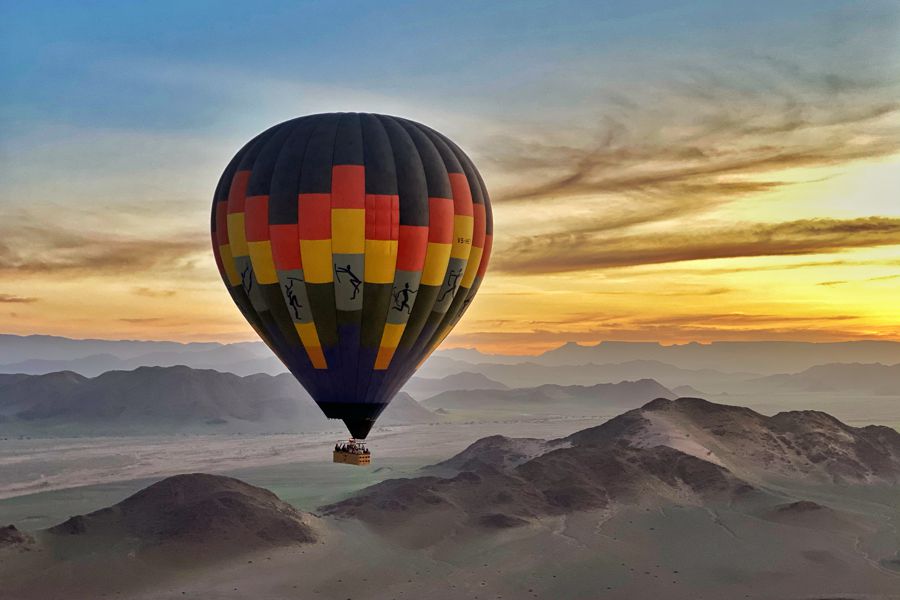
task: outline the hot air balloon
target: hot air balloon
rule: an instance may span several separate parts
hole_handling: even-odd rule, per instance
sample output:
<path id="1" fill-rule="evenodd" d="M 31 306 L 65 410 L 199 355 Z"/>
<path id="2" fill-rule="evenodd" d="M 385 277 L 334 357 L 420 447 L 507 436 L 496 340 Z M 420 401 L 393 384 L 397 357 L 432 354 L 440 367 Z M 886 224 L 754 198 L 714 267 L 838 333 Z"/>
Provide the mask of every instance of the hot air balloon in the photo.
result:
<path id="1" fill-rule="evenodd" d="M 216 187 L 211 220 L 212 244 L 218 268 L 231 297 L 251 326 L 306 390 L 328 418 L 343 420 L 352 436 L 351 441 L 364 440 L 391 399 L 458 322 L 476 294 L 488 264 L 492 240 L 492 216 L 488 192 L 474 164 L 456 144 L 431 128 L 403 118 L 374 114 L 334 113 L 301 117 L 271 127 L 246 144 L 229 163 Z"/>

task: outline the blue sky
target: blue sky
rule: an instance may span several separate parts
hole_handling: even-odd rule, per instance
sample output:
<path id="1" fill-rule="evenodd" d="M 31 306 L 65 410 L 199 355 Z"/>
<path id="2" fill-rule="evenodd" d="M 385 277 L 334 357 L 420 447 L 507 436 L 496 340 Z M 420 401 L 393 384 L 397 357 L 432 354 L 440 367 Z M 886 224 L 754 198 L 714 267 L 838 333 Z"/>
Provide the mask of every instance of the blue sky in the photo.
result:
<path id="1" fill-rule="evenodd" d="M 872 67 L 869 46 L 896 51 L 896 4 L 888 2 L 736 2 L 671 0 L 628 2 L 254 2 L 3 2 L 3 132 L 21 136 L 38 124 L 188 130 L 227 128 L 234 114 L 245 112 L 254 92 L 265 94 L 267 81 L 286 81 L 366 93 L 454 111 L 534 120 L 594 101 L 597 87 L 659 79 L 674 68 L 704 68 L 780 55 L 805 66 L 842 70 Z M 332 103 L 365 109 L 367 103 L 345 96 Z M 296 97 L 297 113 L 313 103 Z"/>
<path id="2" fill-rule="evenodd" d="M 513 344 L 618 338 L 685 340 L 760 336 L 817 339 L 899 336 L 900 322 L 889 298 L 900 291 L 900 208 L 896 204 L 900 148 L 900 6 L 894 1 L 850 1 L 406 2 L 91 2 L 0 1 L 0 175 L 5 183 L 0 194 L 0 331 L 191 339 L 245 339 L 249 334 L 221 291 L 206 243 L 209 199 L 222 168 L 244 141 L 274 123 L 307 113 L 348 110 L 397 114 L 429 124 L 456 140 L 472 155 L 487 180 L 496 208 L 495 260 L 480 301 L 449 343 Z M 656 291 L 661 283 L 688 298 L 664 315 Z M 798 253 L 802 263 L 808 276 L 782 277 Z M 764 281 L 728 273 L 752 273 L 756 264 L 773 275 Z M 759 295 L 776 284 L 788 291 L 777 301 Z M 173 316 L 193 301 L 205 307 L 201 314 Z M 811 325 L 799 316 L 824 311 Z"/>

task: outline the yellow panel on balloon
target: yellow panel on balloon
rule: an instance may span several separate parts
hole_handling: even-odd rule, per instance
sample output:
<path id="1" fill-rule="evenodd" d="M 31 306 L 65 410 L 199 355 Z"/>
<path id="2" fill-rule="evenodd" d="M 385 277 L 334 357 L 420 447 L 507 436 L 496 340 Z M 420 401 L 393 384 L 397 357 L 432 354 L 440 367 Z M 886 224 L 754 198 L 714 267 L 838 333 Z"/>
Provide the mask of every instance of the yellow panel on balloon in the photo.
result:
<path id="1" fill-rule="evenodd" d="M 259 284 L 271 284 L 278 283 L 278 279 L 275 268 L 270 241 L 262 241 L 248 242 L 249 252 L 254 273 Z"/>
<path id="2" fill-rule="evenodd" d="M 219 246 L 219 251 L 223 267 L 227 277 L 229 285 L 233 287 L 241 284 L 241 280 L 238 274 L 234 263 L 230 245 L 227 244 Z"/>
<path id="3" fill-rule="evenodd" d="M 364 281 L 368 283 L 393 283 L 397 258 L 398 240 L 365 240 L 365 270 Z M 304 268 L 306 266 L 304 255 Z"/>
<path id="4" fill-rule="evenodd" d="M 338 254 L 360 254 L 365 252 L 365 209 L 336 208 L 331 210 L 332 252 Z"/>
<path id="5" fill-rule="evenodd" d="M 462 288 L 471 288 L 480 266 L 481 258 L 483 252 L 483 248 L 472 246 L 465 273 L 460 284 Z"/>
<path id="6" fill-rule="evenodd" d="M 227 226 L 229 242 L 233 256 L 246 256 L 248 252 L 244 226 L 244 213 L 229 213 L 227 216 Z"/>
<path id="7" fill-rule="evenodd" d="M 304 276 L 306 283 L 329 283 L 333 281 L 332 246 L 332 240 L 306 240 L 300 239 L 301 257 Z"/>
<path id="8" fill-rule="evenodd" d="M 451 255 L 452 258 L 468 259 L 472 243 L 472 239 L 474 224 L 474 220 L 473 216 L 461 215 L 454 215 L 453 245 Z"/>
<path id="9" fill-rule="evenodd" d="M 452 245 L 444 243 L 436 243 L 430 242 L 427 246 L 425 261 L 420 282 L 422 285 L 435 286 L 440 286 L 443 282 L 449 261 Z"/>

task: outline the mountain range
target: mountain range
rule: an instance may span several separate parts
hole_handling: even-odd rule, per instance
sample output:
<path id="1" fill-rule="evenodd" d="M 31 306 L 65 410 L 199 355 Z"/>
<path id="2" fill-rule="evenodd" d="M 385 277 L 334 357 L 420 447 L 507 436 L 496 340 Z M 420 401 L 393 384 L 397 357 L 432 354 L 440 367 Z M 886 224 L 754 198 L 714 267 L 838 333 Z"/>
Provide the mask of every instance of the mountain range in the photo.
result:
<path id="1" fill-rule="evenodd" d="M 894 599 L 900 579 L 900 542 L 895 532 L 900 504 L 900 432 L 883 426 L 852 427 L 818 411 L 790 411 L 767 416 L 743 407 L 718 404 L 695 398 L 658 398 L 596 426 L 554 439 L 490 436 L 478 440 L 454 456 L 401 478 L 383 480 L 309 512 L 265 490 L 228 477 L 196 473 L 167 477 L 105 508 L 66 519 L 48 529 L 30 530 L 18 523 L 0 528 L 0 594 L 17 599 L 125 597 L 153 598 L 214 597 L 243 599 L 303 597 L 358 598 L 605 598 L 624 600 L 635 598 L 782 598 L 789 600 L 853 598 Z M 284 499 L 316 494 L 314 478 L 288 482 L 281 476 L 270 479 Z M 331 464 L 327 487 L 338 477 L 361 482 L 357 468 Z"/>
<path id="2" fill-rule="evenodd" d="M 409 479 L 389 480 L 366 489 L 348 499 L 322 508 L 331 516 L 359 519 L 383 531 L 402 527 L 404 522 L 450 522 L 439 529 L 449 536 L 460 527 L 510 528 L 523 526 L 547 516 L 594 510 L 618 511 L 627 508 L 668 504 L 692 506 L 783 503 L 781 484 L 895 486 L 900 483 L 900 432 L 883 426 L 851 427 L 824 413 L 813 411 L 784 412 L 768 417 L 744 407 L 721 405 L 694 398 L 657 399 L 597 426 L 554 440 L 521 439 L 493 436 L 479 440 L 459 454 L 426 470 L 426 475 Z"/>
<path id="3" fill-rule="evenodd" d="M 0 426 L 19 433 L 36 429 L 61 433 L 94 433 L 113 434 L 188 431 L 216 432 L 319 431 L 339 428 L 339 422 L 327 420 L 304 389 L 289 374 L 275 375 L 259 374 L 243 377 L 228 373 L 177 366 L 173 367 L 141 367 L 131 371 L 110 371 L 91 379 L 69 371 L 40 375 L 0 375 Z M 394 399 L 379 421 L 383 425 L 431 422 L 441 419 L 421 406 L 407 394 L 401 392 Z"/>
<path id="4" fill-rule="evenodd" d="M 702 376 L 711 381 L 799 372 L 818 365 L 833 363 L 900 363 L 900 342 L 872 341 L 821 343 L 795 342 L 736 342 L 690 343 L 665 346 L 657 343 L 608 341 L 593 345 L 569 343 L 536 356 L 485 354 L 473 349 L 440 349 L 425 366 L 421 375 L 428 377 L 440 377 L 467 370 L 464 365 L 512 366 L 530 363 L 527 367 L 575 367 L 564 373 L 558 372 L 559 380 L 545 378 L 554 371 L 527 373 L 521 370 L 514 372 L 529 379 L 505 378 L 483 370 L 487 376 L 510 386 L 526 387 L 542 383 L 568 383 L 585 384 L 602 382 L 603 373 L 594 373 L 589 380 L 578 379 L 586 372 L 594 371 L 598 366 L 619 365 L 609 377 L 616 380 L 653 377 L 669 386 L 691 384 Z M 55 371 L 70 370 L 90 377 L 111 370 L 127 370 L 142 366 L 167 366 L 184 365 L 196 368 L 209 368 L 246 375 L 262 372 L 273 374 L 284 373 L 284 369 L 262 342 L 245 342 L 232 344 L 118 340 L 80 340 L 44 335 L 21 336 L 0 334 L 0 373 L 42 374 Z M 702 371 L 690 375 L 679 371 Z M 579 369 L 584 365 L 595 365 L 588 369 Z"/>
<path id="5" fill-rule="evenodd" d="M 639 405 L 647 399 L 660 396 L 674 399 L 675 394 L 652 379 L 642 379 L 637 381 L 624 381 L 617 383 L 604 383 L 587 386 L 570 385 L 566 386 L 551 384 L 528 388 L 500 389 L 482 389 L 475 392 L 451 390 L 440 393 L 421 402 L 424 407 L 436 411 L 502 415 L 513 416 L 570 416 L 609 415 Z"/>

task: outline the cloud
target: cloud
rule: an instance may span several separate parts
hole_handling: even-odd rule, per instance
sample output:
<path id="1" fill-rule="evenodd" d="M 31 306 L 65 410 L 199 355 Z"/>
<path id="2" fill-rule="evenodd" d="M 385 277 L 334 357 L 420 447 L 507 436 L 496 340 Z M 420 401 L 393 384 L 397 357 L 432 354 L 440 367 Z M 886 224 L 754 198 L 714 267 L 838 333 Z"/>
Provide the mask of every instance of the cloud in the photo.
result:
<path id="1" fill-rule="evenodd" d="M 166 298 L 175 296 L 177 294 L 177 290 L 169 289 L 158 289 L 147 287 L 135 287 L 131 289 L 134 294 L 154 298 Z"/>
<path id="2" fill-rule="evenodd" d="M 12 295 L 10 294 L 0 293 L 0 303 L 21 304 L 33 303 L 38 301 L 38 298 L 32 297 L 27 297 Z"/>
<path id="3" fill-rule="evenodd" d="M 900 152 L 900 105 L 892 82 L 859 79 L 843 74 L 807 72 L 794 65 L 767 60 L 729 76 L 688 68 L 669 82 L 640 94 L 622 95 L 615 105 L 604 105 L 602 118 L 559 130 L 533 129 L 495 139 L 484 154 L 500 172 L 516 173 L 516 180 L 492 194 L 497 206 L 539 211 L 554 217 L 538 221 L 521 235 L 498 239 L 496 261 L 501 269 L 522 272 L 551 272 L 630 264 L 656 263 L 710 258 L 831 252 L 840 248 L 898 243 L 895 226 L 889 219 L 800 221 L 769 225 L 737 224 L 717 230 L 696 231 L 696 217 L 749 197 L 828 177 L 810 170 L 889 156 Z M 639 226 L 662 224 L 680 234 L 645 237 L 632 232 Z M 839 241 L 844 226 L 848 235 L 862 235 L 862 240 Z"/>
<path id="4" fill-rule="evenodd" d="M 722 315 L 697 313 L 678 322 L 661 319 L 648 319 L 642 323 L 624 320 L 579 330 L 549 326 L 528 331 L 510 331 L 486 329 L 470 332 L 451 333 L 443 348 L 475 346 L 484 351 L 500 351 L 522 353 L 536 353 L 568 342 L 595 343 L 604 340 L 640 341 L 670 343 L 726 341 L 768 341 L 780 339 L 817 342 L 875 339 L 897 340 L 897 328 L 884 328 L 876 333 L 864 320 L 843 316 L 834 319 L 796 318 L 774 315 L 768 320 L 763 316 L 754 319 L 752 315 Z"/>
<path id="5" fill-rule="evenodd" d="M 820 286 L 833 286 L 862 282 L 869 282 L 888 281 L 900 278 L 900 274 L 894 274 L 896 275 L 891 275 L 872 277 L 854 281 L 852 282 L 848 280 L 842 280 L 824 281 L 816 284 Z"/>
<path id="6" fill-rule="evenodd" d="M 694 274 L 713 275 L 749 272 L 794 270 L 799 269 L 843 268 L 880 266 L 881 267 L 889 267 L 900 266 L 900 259 L 893 260 L 889 259 L 883 260 L 876 259 L 858 260 L 836 259 L 838 260 L 821 260 L 797 262 L 792 261 L 781 264 L 770 264 L 739 267 L 726 267 L 697 269 L 692 267 L 680 268 L 667 268 L 663 270 L 644 270 L 643 274 Z"/>
<path id="7" fill-rule="evenodd" d="M 788 185 L 783 179 L 747 180 L 747 176 L 772 175 L 789 168 L 824 166 L 892 154 L 900 150 L 898 127 L 884 125 L 883 119 L 900 114 L 900 103 L 886 90 L 861 82 L 856 86 L 846 83 L 838 94 L 811 76 L 796 81 L 793 90 L 786 90 L 772 82 L 773 73 L 756 79 L 751 90 L 742 83 L 713 74 L 687 81 L 670 82 L 645 100 L 631 99 L 608 111 L 596 124 L 579 123 L 570 131 L 536 131 L 496 138 L 487 156 L 502 169 L 523 174 L 524 183 L 504 188 L 493 198 L 499 202 L 518 202 L 598 194 L 700 194 L 718 200 Z M 833 74 L 817 75 L 823 82 L 835 79 Z M 654 103 L 664 102 L 664 110 Z"/>
<path id="8" fill-rule="evenodd" d="M 157 323 L 163 321 L 164 319 L 160 317 L 144 317 L 140 318 L 121 318 L 117 320 L 132 324 L 142 324 Z"/>
<path id="9" fill-rule="evenodd" d="M 646 234 L 592 236 L 585 233 L 553 233 L 518 239 L 505 253 L 498 253 L 494 266 L 496 270 L 515 273 L 545 273 L 723 258 L 831 253 L 847 249 L 900 244 L 900 218 L 880 217 L 853 219 L 808 219 L 777 223 L 741 223 L 713 228 Z"/>
<path id="10" fill-rule="evenodd" d="M 184 234 L 158 239 L 125 236 L 94 231 L 75 231 L 56 226 L 13 223 L 0 230 L 0 272 L 4 275 L 73 275 L 94 276 L 132 274 L 152 271 L 160 273 L 181 271 L 193 268 L 194 262 L 204 253 L 210 253 L 208 236 Z"/>

